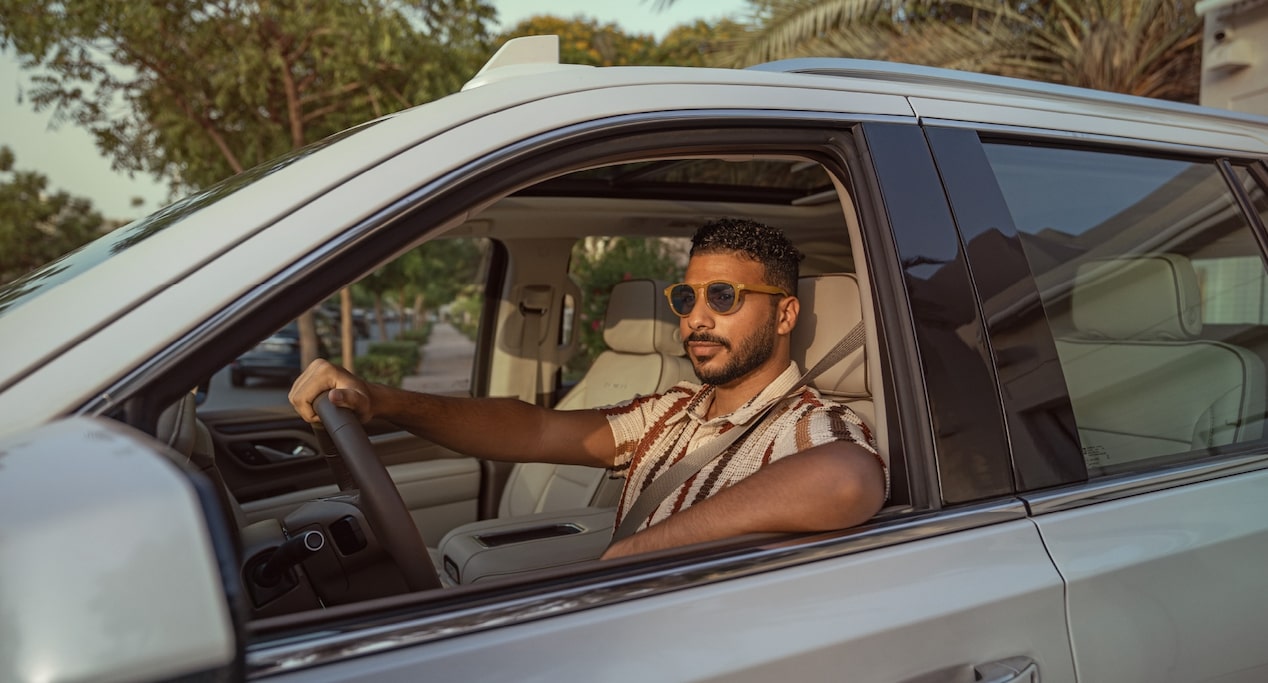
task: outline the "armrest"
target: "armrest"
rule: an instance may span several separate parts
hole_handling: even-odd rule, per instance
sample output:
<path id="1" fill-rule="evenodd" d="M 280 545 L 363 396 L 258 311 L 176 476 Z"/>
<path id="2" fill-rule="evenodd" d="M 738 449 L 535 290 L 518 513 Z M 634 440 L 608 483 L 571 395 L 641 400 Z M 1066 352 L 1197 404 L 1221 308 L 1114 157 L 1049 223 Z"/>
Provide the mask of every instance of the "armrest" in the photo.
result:
<path id="1" fill-rule="evenodd" d="M 511 518 L 484 520 L 459 526 L 448 533 L 440 542 L 441 569 L 457 584 L 468 584 L 481 580 L 527 571 L 552 568 L 598 559 L 610 543 L 613 531 L 615 508 L 580 508 L 571 510 L 547 512 Z"/>

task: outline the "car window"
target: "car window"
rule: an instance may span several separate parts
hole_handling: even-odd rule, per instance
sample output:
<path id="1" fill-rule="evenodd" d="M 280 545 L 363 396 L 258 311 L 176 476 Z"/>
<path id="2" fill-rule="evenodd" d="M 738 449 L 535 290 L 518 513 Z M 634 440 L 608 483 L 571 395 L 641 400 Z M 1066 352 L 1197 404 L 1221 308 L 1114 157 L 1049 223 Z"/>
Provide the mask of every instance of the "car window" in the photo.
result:
<path id="1" fill-rule="evenodd" d="M 1216 163 L 1092 151 L 993 143 L 984 148 L 1019 233 L 1057 348 L 1089 477 L 1201 458 L 1262 439 L 1263 431 L 1265 360 L 1268 349 L 1268 280 L 1260 245 Z"/>

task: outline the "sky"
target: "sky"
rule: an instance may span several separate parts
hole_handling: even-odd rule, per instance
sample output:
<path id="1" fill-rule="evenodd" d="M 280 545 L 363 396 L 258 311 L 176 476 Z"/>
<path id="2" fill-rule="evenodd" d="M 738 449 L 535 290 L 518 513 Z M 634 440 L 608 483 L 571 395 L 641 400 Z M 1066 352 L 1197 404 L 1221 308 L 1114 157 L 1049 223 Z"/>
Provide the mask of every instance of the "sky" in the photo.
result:
<path id="1" fill-rule="evenodd" d="M 109 160 L 97 151 L 88 133 L 69 122 L 54 125 L 52 111 L 36 113 L 28 102 L 19 102 L 20 94 L 30 79 L 19 69 L 16 56 L 9 50 L 0 53 L 0 145 L 7 145 L 15 152 L 17 169 L 38 171 L 48 176 L 50 191 L 64 190 L 75 196 L 88 198 L 107 218 L 129 220 L 151 213 L 167 203 L 167 190 L 162 184 L 147 176 L 131 177 L 111 169 Z M 714 20 L 724 17 L 740 18 L 747 9 L 747 0 L 677 0 L 671 8 L 657 11 L 654 0 L 490 0 L 498 10 L 501 26 L 505 28 L 536 14 L 550 14 L 569 18 L 581 15 L 603 22 L 613 22 L 630 33 L 652 33 L 659 39 L 674 26 L 699 19 Z M 133 196 L 144 200 L 140 207 L 131 206 Z"/>

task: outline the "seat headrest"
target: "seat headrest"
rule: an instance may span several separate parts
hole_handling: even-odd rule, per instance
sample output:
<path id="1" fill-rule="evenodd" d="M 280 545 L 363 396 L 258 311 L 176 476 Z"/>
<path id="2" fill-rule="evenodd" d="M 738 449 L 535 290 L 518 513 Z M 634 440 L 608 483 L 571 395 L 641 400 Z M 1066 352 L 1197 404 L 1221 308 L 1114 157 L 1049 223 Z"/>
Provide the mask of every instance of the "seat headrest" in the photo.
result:
<path id="1" fill-rule="evenodd" d="M 854 274 L 825 274 L 801 277 L 798 282 L 799 316 L 791 337 L 791 356 L 803 372 L 811 367 L 854 328 L 862 320 L 860 291 Z M 813 385 L 821 391 L 834 397 L 866 398 L 871 396 L 866 369 L 865 349 L 860 349 L 826 370 L 813 381 Z"/>
<path id="2" fill-rule="evenodd" d="M 1201 333 L 1201 297 L 1196 274 L 1188 258 L 1174 254 L 1156 254 L 1148 256 L 1093 260 L 1080 264 L 1076 271 L 1071 302 L 1071 316 L 1073 327 L 1082 334 L 1111 339 L 1190 339 Z"/>
<path id="3" fill-rule="evenodd" d="M 685 356 L 679 329 L 679 319 L 670 309 L 662 290 L 670 283 L 644 279 L 621 281 L 613 286 L 607 307 L 603 338 L 608 347 L 616 352 L 636 354 L 651 354 L 656 353 L 673 356 Z"/>

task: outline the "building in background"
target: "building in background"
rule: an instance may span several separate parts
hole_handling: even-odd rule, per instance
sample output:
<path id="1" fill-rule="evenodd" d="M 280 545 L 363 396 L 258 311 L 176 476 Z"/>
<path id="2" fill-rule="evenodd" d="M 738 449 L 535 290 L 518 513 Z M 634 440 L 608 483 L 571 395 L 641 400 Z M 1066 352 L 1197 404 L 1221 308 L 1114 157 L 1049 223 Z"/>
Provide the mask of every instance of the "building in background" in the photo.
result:
<path id="1" fill-rule="evenodd" d="M 1268 116 L 1268 0 L 1200 0 L 1194 8 L 1205 19 L 1200 104 Z"/>

